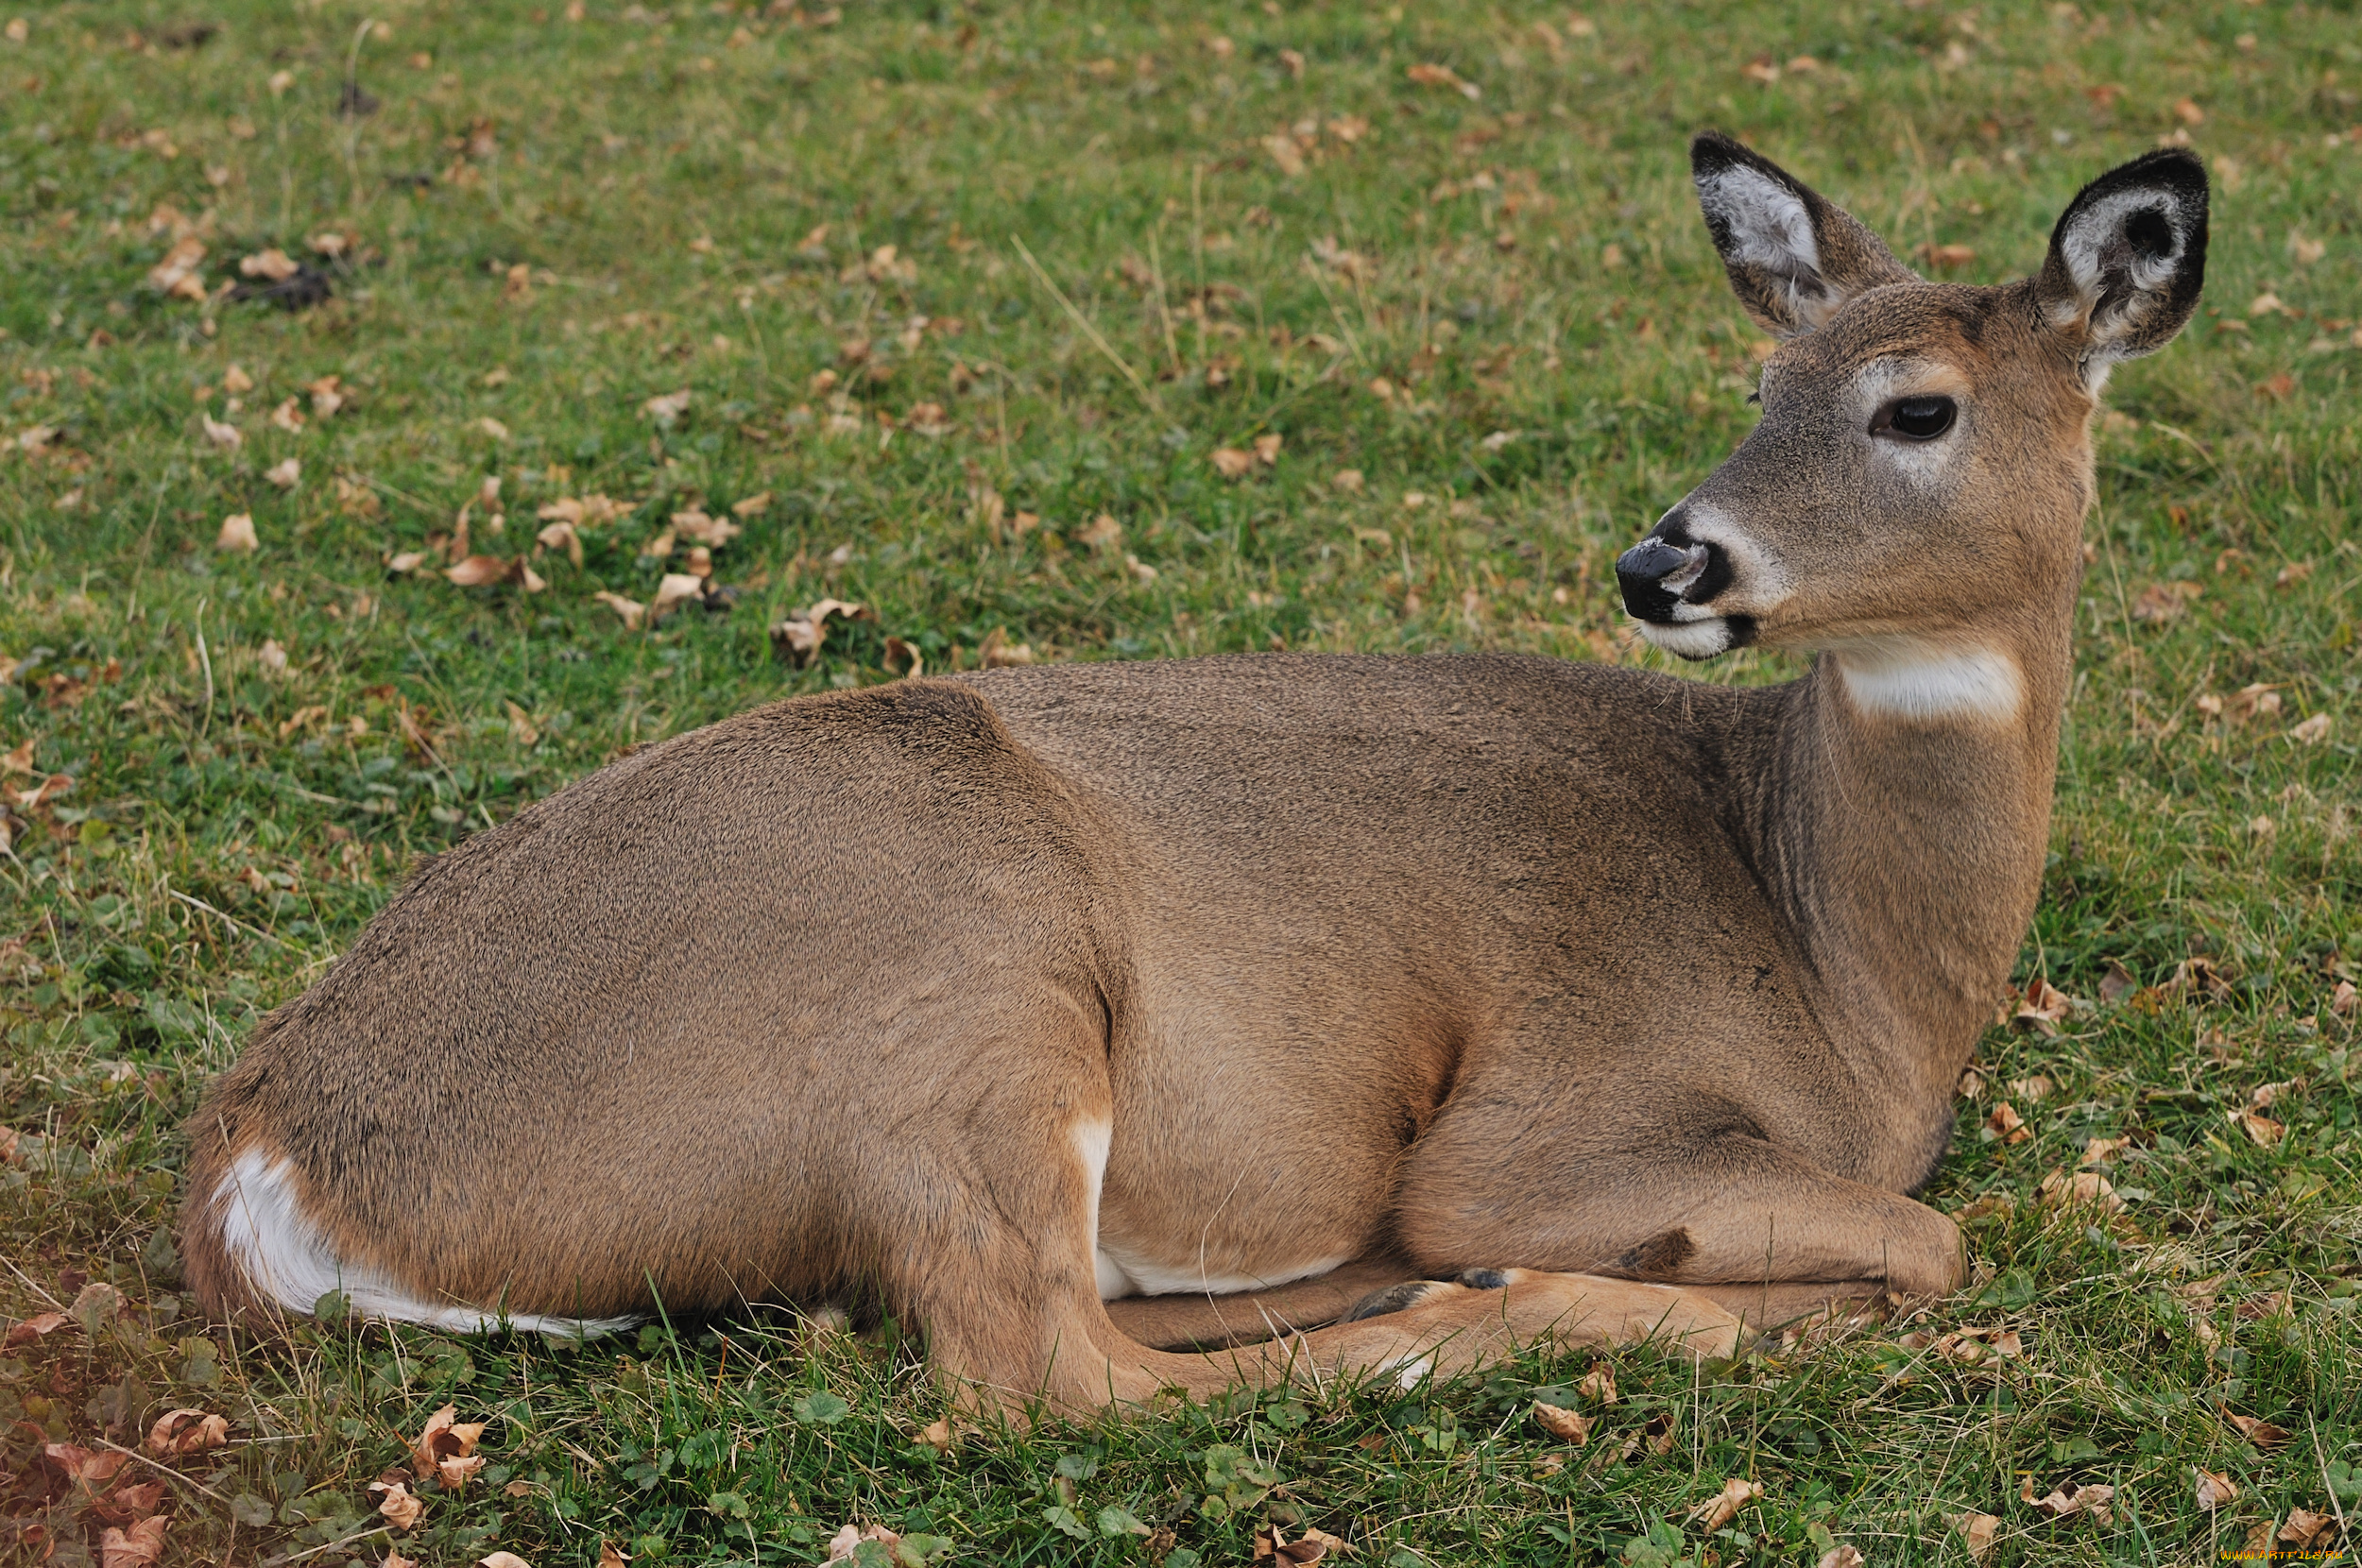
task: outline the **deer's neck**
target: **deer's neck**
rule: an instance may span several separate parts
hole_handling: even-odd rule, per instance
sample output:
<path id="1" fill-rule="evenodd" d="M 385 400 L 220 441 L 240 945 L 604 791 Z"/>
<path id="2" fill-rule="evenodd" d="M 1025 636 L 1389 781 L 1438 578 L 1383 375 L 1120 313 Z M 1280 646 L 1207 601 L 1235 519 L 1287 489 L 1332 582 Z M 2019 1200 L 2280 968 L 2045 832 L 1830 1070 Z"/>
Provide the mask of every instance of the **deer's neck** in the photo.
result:
<path id="1" fill-rule="evenodd" d="M 1762 868 L 1810 965 L 1821 1014 L 1859 1076 L 1884 1104 L 1920 1118 L 1945 1116 L 1951 1089 L 2007 980 L 2036 904 L 2045 859 L 2061 720 L 2072 669 L 2065 614 L 1990 635 L 1912 642 L 1887 639 L 1823 654 L 1809 675 L 1791 686 L 1754 824 Z"/>

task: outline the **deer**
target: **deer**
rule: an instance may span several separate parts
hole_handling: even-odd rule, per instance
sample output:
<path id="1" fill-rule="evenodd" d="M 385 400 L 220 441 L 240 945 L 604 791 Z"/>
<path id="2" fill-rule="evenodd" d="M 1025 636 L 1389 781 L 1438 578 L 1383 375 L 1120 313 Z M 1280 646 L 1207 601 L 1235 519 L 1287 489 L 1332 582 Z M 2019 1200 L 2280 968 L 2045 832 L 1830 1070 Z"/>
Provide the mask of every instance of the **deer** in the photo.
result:
<path id="1" fill-rule="evenodd" d="M 351 1311 L 450 1330 L 596 1335 L 649 1319 L 768 1303 L 893 1318 L 959 1398 L 1008 1410 L 1097 1410 L 1338 1376 L 1412 1388 L 1534 1347 L 1641 1343 L 1711 1359 L 1803 1313 L 1943 1295 L 1965 1279 L 1960 1231 L 1918 1197 L 1948 1148 L 1957 1082 L 2011 973 L 2040 893 L 2095 469 L 2091 430 L 2113 366 L 2164 348 L 2192 316 L 2203 282 L 2209 184 L 2188 151 L 2157 150 L 2091 181 L 2059 216 L 2038 274 L 1996 287 L 1924 281 L 1857 218 L 1738 141 L 1708 131 L 1689 150 L 1703 221 L 1744 313 L 1772 338 L 1752 433 L 1614 564 L 1637 636 L 1687 661 L 1756 646 L 1809 661 L 1782 684 L 1715 684 L 1635 667 L 1482 652 L 1398 657 L 1279 654 L 998 668 L 788 698 L 626 755 L 424 863 L 312 987 L 265 1016 L 195 1115 L 180 1236 L 191 1289 L 210 1314 L 282 1319 L 338 1290 Z"/>

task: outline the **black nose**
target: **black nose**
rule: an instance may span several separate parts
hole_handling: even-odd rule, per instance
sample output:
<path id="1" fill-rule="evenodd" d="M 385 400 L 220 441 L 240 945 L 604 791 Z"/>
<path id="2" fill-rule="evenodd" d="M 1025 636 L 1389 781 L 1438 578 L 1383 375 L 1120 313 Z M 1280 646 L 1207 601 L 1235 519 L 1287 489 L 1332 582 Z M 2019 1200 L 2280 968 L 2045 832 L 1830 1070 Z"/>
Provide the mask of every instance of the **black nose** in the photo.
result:
<path id="1" fill-rule="evenodd" d="M 1624 553 L 1616 562 L 1616 572 L 1625 607 L 1635 619 L 1661 623 L 1670 622 L 1682 590 L 1695 581 L 1709 551 L 1703 544 L 1678 546 L 1652 534 Z M 1669 587 L 1668 578 L 1676 580 Z"/>

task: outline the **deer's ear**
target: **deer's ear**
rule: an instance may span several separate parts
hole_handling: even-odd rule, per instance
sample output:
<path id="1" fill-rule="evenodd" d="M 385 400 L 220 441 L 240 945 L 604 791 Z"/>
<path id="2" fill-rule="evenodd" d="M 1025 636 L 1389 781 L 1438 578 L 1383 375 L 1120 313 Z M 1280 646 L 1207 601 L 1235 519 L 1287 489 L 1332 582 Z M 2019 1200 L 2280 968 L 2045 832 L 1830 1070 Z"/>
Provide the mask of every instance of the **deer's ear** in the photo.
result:
<path id="1" fill-rule="evenodd" d="M 1847 213 L 1774 164 L 1728 137 L 1706 131 L 1692 141 L 1693 175 L 1705 222 L 1738 298 L 1753 319 L 1775 336 L 1791 337 L 1822 327 L 1847 299 L 1875 286 L 1918 281 L 1874 234 Z"/>
<path id="2" fill-rule="evenodd" d="M 2096 389 L 2115 361 L 2154 351 L 2168 343 L 2190 319 L 2201 293 L 2208 236 L 2208 180 L 2199 158 L 2182 149 L 2165 149 L 2112 170 L 2083 188 L 2059 220 L 2035 288 L 2048 325 L 2071 340 L 2088 383 Z"/>

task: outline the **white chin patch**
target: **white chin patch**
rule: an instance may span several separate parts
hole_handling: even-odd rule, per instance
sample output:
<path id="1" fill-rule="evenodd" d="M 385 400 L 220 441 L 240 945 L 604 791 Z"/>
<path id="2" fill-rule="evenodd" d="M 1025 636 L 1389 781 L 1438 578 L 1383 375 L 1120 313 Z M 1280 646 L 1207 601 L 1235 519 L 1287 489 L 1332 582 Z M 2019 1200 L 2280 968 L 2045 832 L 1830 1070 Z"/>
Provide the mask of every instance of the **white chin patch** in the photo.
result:
<path id="1" fill-rule="evenodd" d="M 288 1162 L 251 1149 L 238 1157 L 215 1199 L 225 1247 L 255 1291 L 291 1312 L 309 1314 L 323 1295 L 341 1289 L 355 1312 L 458 1332 L 487 1332 L 502 1326 L 571 1338 L 593 1338 L 635 1325 L 639 1318 L 577 1319 L 534 1314 L 511 1314 L 457 1304 L 422 1302 L 379 1271 L 339 1260 L 319 1229 L 300 1207 Z"/>
<path id="2" fill-rule="evenodd" d="M 1836 654 L 1844 690 L 1863 713 L 1918 723 L 1969 722 L 1996 724 L 2015 719 L 2023 704 L 2023 676 L 2008 655 L 1983 647 L 1940 647 L 1902 639 L 1842 646 Z"/>
<path id="3" fill-rule="evenodd" d="M 1641 637 L 1652 645 L 1689 660 L 1703 660 L 1725 652 L 1732 644 L 1727 622 L 1720 617 L 1711 619 L 1668 624 L 1650 622 L 1638 622 Z"/>

